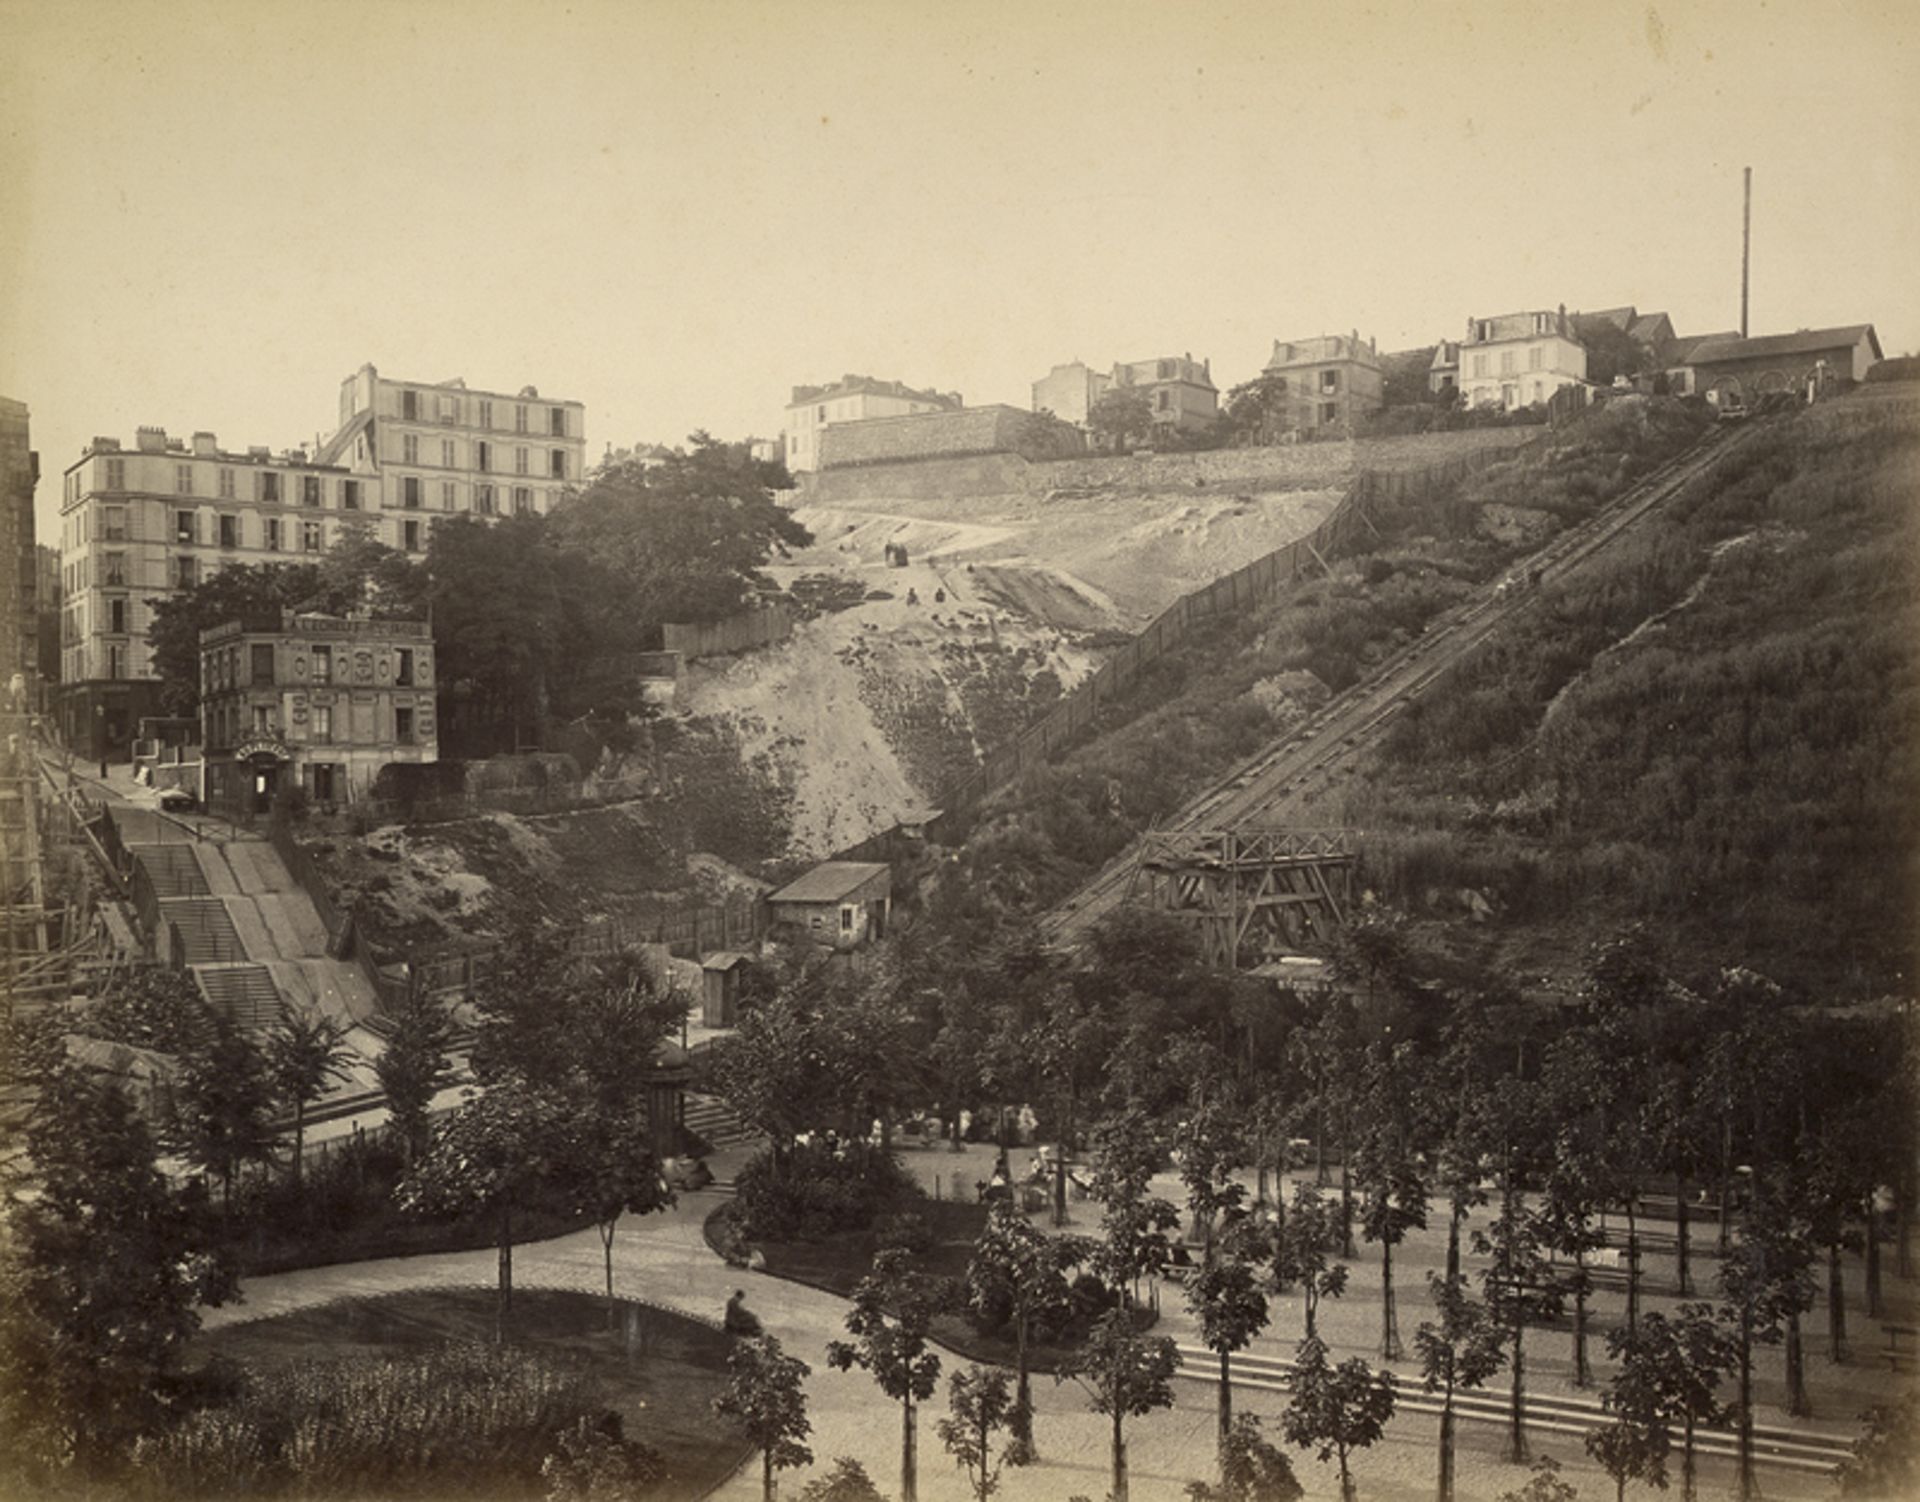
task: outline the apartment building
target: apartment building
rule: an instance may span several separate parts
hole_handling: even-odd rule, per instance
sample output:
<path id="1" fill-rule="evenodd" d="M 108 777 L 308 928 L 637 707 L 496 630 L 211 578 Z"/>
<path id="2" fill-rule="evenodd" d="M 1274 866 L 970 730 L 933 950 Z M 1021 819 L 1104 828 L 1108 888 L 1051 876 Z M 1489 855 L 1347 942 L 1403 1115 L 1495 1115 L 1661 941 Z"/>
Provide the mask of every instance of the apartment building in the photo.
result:
<path id="1" fill-rule="evenodd" d="M 266 811 L 283 785 L 291 782 L 323 806 L 364 798 L 382 768 L 396 762 L 432 762 L 438 759 L 433 643 L 426 621 L 381 621 L 285 611 L 275 616 L 235 619 L 202 632 L 200 721 L 208 803 L 238 815 Z"/>
<path id="2" fill-rule="evenodd" d="M 376 535 L 391 546 L 406 548 L 410 518 L 417 534 L 425 535 L 418 523 L 449 515 L 547 514 L 585 472 L 585 409 L 583 403 L 542 397 L 534 385 L 512 394 L 469 389 L 463 379 L 425 383 L 386 378 L 368 363 L 340 384 L 337 431 L 321 445 L 318 458 L 376 483 Z"/>
<path id="3" fill-rule="evenodd" d="M 1492 406 L 1507 410 L 1546 402 L 1559 388 L 1585 382 L 1587 369 L 1586 351 L 1563 305 L 1556 310 L 1520 312 L 1488 318 L 1470 318 L 1460 349 L 1459 386 L 1467 406 Z"/>
<path id="4" fill-rule="evenodd" d="M 1210 377 L 1210 360 L 1194 361 L 1190 353 L 1179 357 L 1165 357 L 1117 364 L 1112 371 L 1112 386 L 1134 389 L 1147 398 L 1156 429 L 1189 430 L 1208 426 L 1218 414 L 1218 392 Z"/>
<path id="5" fill-rule="evenodd" d="M 961 409 L 964 404 L 960 394 L 910 388 L 896 380 L 883 381 L 869 376 L 848 374 L 829 386 L 794 386 L 786 412 L 785 439 L 787 468 L 795 474 L 819 469 L 821 432 L 836 423 Z"/>
<path id="6" fill-rule="evenodd" d="M 1352 432 L 1357 419 L 1384 405 L 1384 368 L 1374 340 L 1360 341 L 1356 331 L 1348 335 L 1326 335 L 1291 341 L 1275 340 L 1272 355 L 1262 374 L 1286 391 L 1289 420 L 1301 432 Z"/>
<path id="7" fill-rule="evenodd" d="M 34 502 L 39 470 L 38 455 L 30 447 L 30 411 L 24 403 L 0 396 L 0 710 L 25 711 L 38 708 L 38 638 L 39 580 L 36 552 Z"/>

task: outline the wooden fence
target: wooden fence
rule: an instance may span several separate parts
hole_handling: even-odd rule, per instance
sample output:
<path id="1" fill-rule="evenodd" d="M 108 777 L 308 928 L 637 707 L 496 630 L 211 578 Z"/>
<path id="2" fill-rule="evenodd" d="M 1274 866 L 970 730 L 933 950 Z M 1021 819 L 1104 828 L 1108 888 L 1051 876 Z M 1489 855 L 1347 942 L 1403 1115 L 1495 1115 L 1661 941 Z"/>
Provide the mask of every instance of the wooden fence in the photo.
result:
<path id="1" fill-rule="evenodd" d="M 679 653 L 688 662 L 703 656 L 725 655 L 767 645 L 787 638 L 793 630 L 793 611 L 782 602 L 761 608 L 745 611 L 716 622 L 687 624 L 665 624 L 662 628 L 662 645 L 666 651 Z"/>

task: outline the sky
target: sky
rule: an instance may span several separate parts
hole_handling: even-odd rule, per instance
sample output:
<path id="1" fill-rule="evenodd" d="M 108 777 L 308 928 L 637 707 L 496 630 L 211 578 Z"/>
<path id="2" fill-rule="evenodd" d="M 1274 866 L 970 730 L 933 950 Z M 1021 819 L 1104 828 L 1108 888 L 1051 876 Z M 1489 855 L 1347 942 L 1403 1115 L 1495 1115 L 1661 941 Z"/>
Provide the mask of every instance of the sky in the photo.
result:
<path id="1" fill-rule="evenodd" d="M 1909 0 L 1720 4 L 1164 3 L 1022 0 L 598 0 L 509 4 L 494 0 L 0 0 L 0 393 L 28 402 L 42 465 L 40 536 L 56 536 L 61 474 L 95 433 L 131 442 L 136 425 L 215 431 L 224 447 L 309 443 L 333 424 L 340 381 L 367 361 L 394 376 L 583 400 L 590 458 L 610 443 L 777 434 L 791 387 L 860 372 L 1022 406 L 1053 364 L 1205 356 L 1222 391 L 1256 374 L 1276 340 L 1355 330 L 1392 350 L 1459 336 L 1470 316 L 1555 306 L 1665 310 L 1683 335 L 1738 325 L 1743 166 L 1754 168 L 1751 329 L 1757 333 L 1871 320 L 1888 355 L 1920 348 L 1920 8 Z"/>

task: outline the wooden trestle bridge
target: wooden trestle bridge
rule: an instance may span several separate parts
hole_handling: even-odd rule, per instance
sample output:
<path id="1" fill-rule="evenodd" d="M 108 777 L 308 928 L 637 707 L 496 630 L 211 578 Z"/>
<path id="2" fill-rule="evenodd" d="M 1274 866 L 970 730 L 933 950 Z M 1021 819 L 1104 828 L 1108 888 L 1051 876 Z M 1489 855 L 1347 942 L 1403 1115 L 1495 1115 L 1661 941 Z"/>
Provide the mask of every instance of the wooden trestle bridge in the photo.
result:
<path id="1" fill-rule="evenodd" d="M 1347 832 L 1233 828 L 1149 832 L 1143 838 L 1127 895 L 1194 925 L 1205 962 L 1227 968 L 1242 968 L 1308 950 L 1323 950 L 1353 907 L 1353 852 Z"/>

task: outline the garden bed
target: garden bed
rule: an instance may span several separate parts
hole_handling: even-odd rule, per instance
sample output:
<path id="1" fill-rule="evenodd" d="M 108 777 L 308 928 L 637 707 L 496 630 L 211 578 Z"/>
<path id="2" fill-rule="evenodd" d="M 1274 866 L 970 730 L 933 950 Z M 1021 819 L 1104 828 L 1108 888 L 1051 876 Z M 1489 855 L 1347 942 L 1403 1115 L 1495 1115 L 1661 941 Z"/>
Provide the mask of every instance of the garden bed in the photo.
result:
<path id="1" fill-rule="evenodd" d="M 585 1376 L 592 1399 L 619 1416 L 626 1436 L 659 1452 L 669 1476 L 649 1497 L 688 1499 L 704 1496 L 740 1466 L 750 1448 L 712 1414 L 712 1401 L 724 1388 L 730 1338 L 718 1329 L 669 1311 L 621 1299 L 612 1331 L 604 1298 L 580 1292 L 523 1288 L 515 1291 L 506 1342 L 554 1367 Z M 265 1374 L 299 1363 L 416 1356 L 451 1343 L 486 1343 L 494 1336 L 495 1290 L 484 1288 L 417 1290 L 379 1297 L 342 1300 L 298 1312 L 219 1328 L 194 1340 L 189 1358 L 203 1365 L 220 1357 Z M 527 1474 L 490 1476 L 486 1496 L 502 1498 L 543 1496 L 538 1455 L 530 1455 Z M 301 1495 L 367 1496 L 384 1494 L 382 1477 L 369 1476 L 330 1492 L 302 1490 Z M 408 1483 L 409 1495 L 452 1495 L 453 1487 L 443 1491 Z"/>

